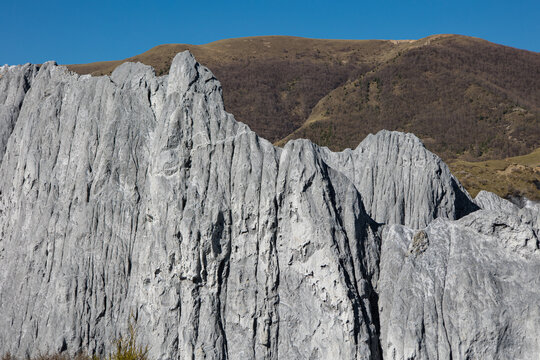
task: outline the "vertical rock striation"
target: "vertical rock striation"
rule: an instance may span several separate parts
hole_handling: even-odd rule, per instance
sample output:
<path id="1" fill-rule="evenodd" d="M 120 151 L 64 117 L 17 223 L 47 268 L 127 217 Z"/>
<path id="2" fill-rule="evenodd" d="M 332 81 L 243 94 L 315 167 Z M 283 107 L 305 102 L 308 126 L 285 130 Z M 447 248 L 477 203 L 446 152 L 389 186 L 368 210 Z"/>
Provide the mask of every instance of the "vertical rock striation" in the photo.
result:
<path id="1" fill-rule="evenodd" d="M 124 332 L 129 318 L 136 318 L 140 342 L 149 344 L 152 359 L 326 359 L 456 358 L 453 354 L 502 356 L 515 350 L 527 355 L 538 349 L 537 343 L 521 334 L 537 331 L 537 307 L 530 303 L 538 287 L 525 289 L 523 281 L 536 282 L 538 225 L 533 208 L 524 215 L 496 213 L 498 199 L 473 201 L 440 160 L 411 135 L 384 131 L 366 138 L 356 149 L 334 154 L 305 140 L 290 141 L 284 148 L 274 147 L 224 110 L 220 82 L 187 51 L 176 56 L 168 76 L 157 77 L 151 67 L 130 63 L 119 66 L 110 77 L 79 76 L 53 63 L 0 68 L 0 131 L 2 150 L 0 189 L 0 349 L 21 357 L 60 351 L 102 354 L 110 350 L 113 339 Z M 514 301 L 517 291 L 525 291 L 527 297 Z M 476 301 L 475 293 L 486 295 L 484 303 Z M 496 209 L 471 212 L 489 205 Z"/>
<path id="2" fill-rule="evenodd" d="M 540 290 L 540 245 L 537 218 L 540 213 L 537 209 L 520 209 L 493 194 L 483 192 L 477 196 L 476 201 L 483 209 L 470 214 L 456 221 L 440 218 L 433 221 L 423 230 L 415 231 L 400 225 L 392 225 L 384 228 L 380 264 L 380 277 L 378 286 L 381 333 L 381 344 L 384 359 L 532 359 L 540 353 L 540 342 L 537 335 L 540 330 L 540 305 L 538 301 Z M 418 239 L 422 239 L 424 246 L 418 246 Z"/>
<path id="3" fill-rule="evenodd" d="M 32 83 L 32 82 L 38 71 L 38 66 L 29 64 L 21 66 L 9 66 L 5 65 L 0 67 L 0 162 L 4 154 L 7 144 L 9 138 L 17 120 L 24 98 Z"/>
<path id="4" fill-rule="evenodd" d="M 415 228 L 425 227 L 435 218 L 441 217 L 457 219 L 478 209 L 477 206 L 452 174 L 447 166 L 439 157 L 428 151 L 417 137 L 411 134 L 383 130 L 375 135 L 368 135 L 355 150 L 347 150 L 338 153 L 334 153 L 325 148 L 324 157 L 329 164 L 345 174 L 355 185 L 361 194 L 368 214 L 377 222 L 389 224 L 400 224 Z"/>

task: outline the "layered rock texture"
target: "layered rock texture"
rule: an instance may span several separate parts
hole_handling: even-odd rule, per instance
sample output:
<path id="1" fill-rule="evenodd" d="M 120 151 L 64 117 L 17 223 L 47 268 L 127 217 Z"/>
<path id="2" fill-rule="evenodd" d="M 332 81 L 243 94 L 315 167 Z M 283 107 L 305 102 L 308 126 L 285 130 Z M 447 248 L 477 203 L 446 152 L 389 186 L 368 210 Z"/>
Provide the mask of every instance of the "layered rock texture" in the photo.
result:
<path id="1" fill-rule="evenodd" d="M 472 200 L 441 160 L 427 150 L 414 135 L 384 131 L 366 138 L 355 150 L 333 153 L 306 140 L 291 141 L 283 148 L 274 147 L 224 110 L 220 82 L 187 51 L 175 56 L 168 76 L 157 77 L 151 67 L 132 63 L 123 64 L 107 77 L 79 76 L 53 63 L 0 68 L 0 284 L 0 350 L 22 357 L 56 352 L 104 354 L 111 350 L 114 338 L 125 334 L 129 318 L 136 321 L 139 342 L 150 346 L 151 359 L 410 359 L 509 358 L 528 359 L 540 352 L 540 291 L 539 208 L 533 203 L 520 208 L 487 192 Z"/>

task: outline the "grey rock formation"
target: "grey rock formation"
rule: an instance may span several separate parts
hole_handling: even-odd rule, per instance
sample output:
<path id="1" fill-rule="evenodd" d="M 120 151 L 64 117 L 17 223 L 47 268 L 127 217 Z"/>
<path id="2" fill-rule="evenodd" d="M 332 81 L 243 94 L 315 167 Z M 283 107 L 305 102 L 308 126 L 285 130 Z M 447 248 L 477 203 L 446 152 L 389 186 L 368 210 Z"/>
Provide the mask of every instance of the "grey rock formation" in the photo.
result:
<path id="1" fill-rule="evenodd" d="M 334 153 L 325 148 L 324 159 L 333 167 L 344 173 L 355 185 L 361 194 L 368 214 L 377 222 L 391 224 L 400 224 L 415 228 L 422 228 L 438 217 L 456 219 L 478 209 L 478 208 L 441 159 L 426 149 L 421 141 L 414 135 L 382 130 L 377 135 L 370 135 L 357 146 L 356 150 L 348 150 L 338 153 Z"/>
<path id="2" fill-rule="evenodd" d="M 511 217 L 518 217 L 519 221 L 530 227 L 534 231 L 536 235 L 540 237 L 540 203 L 534 202 L 527 199 L 523 199 L 523 206 L 519 207 L 510 201 L 503 199 L 492 193 L 485 191 L 480 191 L 474 200 L 474 201 L 481 209 L 494 211 L 500 213 L 507 214 Z"/>
<path id="3" fill-rule="evenodd" d="M 319 148 L 306 141 L 293 142 L 281 151 L 260 138 L 224 111 L 219 82 L 187 52 L 176 57 L 168 77 L 157 78 L 151 68 L 140 64 L 124 64 L 109 77 L 80 77 L 52 63 L 43 64 L 25 98 L 2 163 L 0 240 L 1 279 L 0 348 L 20 356 L 82 349 L 100 354 L 110 349 L 111 341 L 123 331 L 131 313 L 136 317 L 141 342 L 150 344 L 153 358 L 278 358 L 367 358 L 378 356 L 377 330 L 374 322 L 371 278 L 376 270 L 378 251 L 377 227 L 365 213 L 358 193 L 348 179 L 319 160 Z"/>
<path id="4" fill-rule="evenodd" d="M 532 359 L 540 353 L 540 302 L 540 245 L 537 228 L 531 223 L 531 219 L 518 208 L 493 194 L 483 192 L 475 200 L 486 209 L 475 212 L 456 221 L 440 218 L 435 220 L 424 230 L 416 231 L 397 225 L 388 226 L 384 229 L 380 263 L 381 265 L 378 286 L 381 334 L 381 344 L 384 359 Z M 414 246 L 416 238 L 427 238 L 427 245 L 420 249 Z"/>
<path id="5" fill-rule="evenodd" d="M 524 356 L 539 349 L 529 334 L 538 333 L 537 309 L 531 299 L 538 294 L 538 235 L 535 209 L 499 211 L 499 199 L 472 201 L 442 162 L 411 135 L 384 131 L 365 139 L 357 149 L 335 154 L 306 140 L 291 141 L 281 150 L 258 136 L 224 110 L 220 83 L 187 52 L 175 56 L 169 76 L 157 77 L 152 68 L 141 64 L 124 63 L 109 77 L 79 76 L 51 62 L 39 66 L 5 67 L 0 69 L 1 137 L 6 144 L 0 168 L 0 350 L 22 357 L 61 351 L 104 354 L 110 350 L 113 338 L 125 333 L 129 317 L 135 318 L 140 342 L 149 345 L 152 359 L 340 359 L 421 358 L 449 358 L 450 354 L 503 355 L 519 350 Z M 467 317 L 453 319 L 465 305 Z M 499 311 L 496 322 L 485 319 Z M 494 209 L 471 212 L 489 206 Z M 475 294 L 487 297 L 480 302 Z"/>
<path id="6" fill-rule="evenodd" d="M 38 70 L 38 66 L 29 64 L 21 66 L 0 66 L 0 162 L 3 157 L 8 140 L 15 125 L 27 91 L 28 91 Z"/>

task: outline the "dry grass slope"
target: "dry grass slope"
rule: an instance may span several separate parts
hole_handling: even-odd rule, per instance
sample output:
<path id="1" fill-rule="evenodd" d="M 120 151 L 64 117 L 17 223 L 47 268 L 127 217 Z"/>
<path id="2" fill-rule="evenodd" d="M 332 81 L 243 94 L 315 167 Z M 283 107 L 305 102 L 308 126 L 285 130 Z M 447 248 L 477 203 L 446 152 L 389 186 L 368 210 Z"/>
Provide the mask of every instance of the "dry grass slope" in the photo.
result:
<path id="1" fill-rule="evenodd" d="M 470 193 L 474 196 L 481 190 L 485 190 L 493 192 L 507 198 L 511 196 L 524 196 L 532 200 L 540 201 L 540 148 L 531 153 L 526 155 L 499 160 L 491 160 L 479 162 L 471 162 L 460 160 L 449 163 L 451 170 L 460 180 Z"/>
<path id="2" fill-rule="evenodd" d="M 410 48 L 353 81 L 335 89 L 317 103 L 306 122 L 299 129 L 278 143 L 283 145 L 288 139 L 308 137 L 335 150 L 356 146 L 359 140 L 368 134 L 384 129 L 412 132 L 423 139 L 428 148 L 447 160 L 458 158 L 468 160 L 498 159 L 528 153 L 540 145 L 540 54 L 513 49 L 477 39 L 454 36 L 426 38 L 415 43 Z"/>

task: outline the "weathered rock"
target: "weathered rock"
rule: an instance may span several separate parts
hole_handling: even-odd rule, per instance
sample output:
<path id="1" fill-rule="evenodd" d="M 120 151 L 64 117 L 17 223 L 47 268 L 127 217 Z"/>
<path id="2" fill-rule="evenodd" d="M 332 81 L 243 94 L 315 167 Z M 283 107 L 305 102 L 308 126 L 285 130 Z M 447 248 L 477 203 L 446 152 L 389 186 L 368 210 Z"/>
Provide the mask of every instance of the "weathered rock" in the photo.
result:
<path id="1" fill-rule="evenodd" d="M 474 212 L 457 221 L 439 218 L 423 230 L 430 242 L 423 252 L 412 256 L 409 249 L 416 236 L 414 231 L 398 225 L 389 226 L 384 230 L 380 262 L 381 266 L 378 286 L 381 333 L 381 344 L 384 359 L 530 359 L 540 353 L 540 341 L 537 335 L 540 331 L 540 260 L 539 239 L 533 227 L 519 215 L 519 209 L 514 209 L 502 199 L 497 199 L 491 194 L 483 194 L 476 198 L 478 203 L 491 209 Z"/>
<path id="2" fill-rule="evenodd" d="M 481 209 L 494 211 L 519 217 L 520 221 L 531 227 L 539 237 L 540 235 L 540 203 L 534 202 L 527 199 L 522 199 L 522 207 L 519 207 L 515 204 L 499 197 L 495 194 L 485 191 L 480 191 L 474 200 L 474 201 Z"/>
<path id="3" fill-rule="evenodd" d="M 33 80 L 36 75 L 38 70 L 38 66 L 30 64 L 26 64 L 22 66 L 0 66 L 0 165 L 9 138 L 17 120 L 25 96 L 31 85 Z"/>
<path id="4" fill-rule="evenodd" d="M 329 164 L 345 174 L 355 185 L 362 196 L 365 208 L 370 216 L 377 222 L 389 224 L 400 224 L 415 228 L 422 228 L 438 217 L 457 219 L 478 209 L 470 197 L 440 158 L 427 150 L 419 139 L 413 135 L 383 130 L 375 135 L 370 135 L 358 145 L 357 149 L 334 153 L 325 148 L 324 155 Z"/>
<path id="5" fill-rule="evenodd" d="M 484 210 L 501 211 L 506 213 L 513 214 L 519 212 L 519 207 L 511 202 L 505 199 L 500 198 L 500 197 L 493 193 L 485 191 L 480 191 L 474 200 L 475 204 L 480 208 Z"/>
<path id="6" fill-rule="evenodd" d="M 114 338 L 125 332 L 129 317 L 136 318 L 140 342 L 149 344 L 152 359 L 380 359 L 383 353 L 410 354 L 411 345 L 418 354 L 458 354 L 457 346 L 473 348 L 449 333 L 447 342 L 429 336 L 450 324 L 439 311 L 444 304 L 461 308 L 461 300 L 448 304 L 435 295 L 454 283 L 440 283 L 439 274 L 471 265 L 470 282 L 456 280 L 456 289 L 473 312 L 501 310 L 504 306 L 472 302 L 475 293 L 492 296 L 492 286 L 473 277 L 494 269 L 508 275 L 500 264 L 525 269 L 500 289 L 505 307 L 523 280 L 535 282 L 537 254 L 532 236 L 538 237 L 533 209 L 525 215 L 479 211 L 452 222 L 478 208 L 440 160 L 425 149 L 413 135 L 385 131 L 367 138 L 357 149 L 335 154 L 306 140 L 291 141 L 282 149 L 274 147 L 224 111 L 220 83 L 187 52 L 175 56 L 169 76 L 157 77 L 151 67 L 126 62 L 109 77 L 78 76 L 51 62 L 39 66 L 1 68 L 0 88 L 18 96 L 0 94 L 3 103 L 19 109 L 2 118 L 0 135 L 8 139 L 0 168 L 0 350 L 22 357 L 58 351 L 106 353 Z M 534 331 L 535 308 L 526 298 L 515 302 L 501 321 L 483 324 L 504 336 L 504 326 L 523 320 Z M 528 354 L 536 349 L 533 342 L 511 338 L 499 342 L 499 353 L 505 355 L 516 349 Z M 432 332 L 411 331 L 402 315 L 414 308 L 415 321 L 423 318 L 422 305 L 431 313 L 422 326 Z M 455 322 L 451 331 L 466 335 L 469 330 L 483 336 L 484 328 Z M 494 216 L 508 226 L 490 232 Z M 450 239 L 462 258 L 451 255 Z M 518 310 L 526 311 L 527 318 L 517 316 Z"/>
<path id="7" fill-rule="evenodd" d="M 58 351 L 104 353 L 125 327 L 130 314 L 136 318 L 141 341 L 150 344 L 152 358 L 279 358 L 336 358 L 366 359 L 379 356 L 375 295 L 370 281 L 377 271 L 378 249 L 377 225 L 366 215 L 358 192 L 347 178 L 326 165 L 319 157 L 319 148 L 306 141 L 292 142 L 282 150 L 270 145 L 224 111 L 219 82 L 187 52 L 175 57 L 169 77 L 156 77 L 152 69 L 140 64 L 124 64 L 109 77 L 80 77 L 52 63 L 43 64 L 27 93 L 1 165 L 0 239 L 0 349 L 22 356 Z"/>

